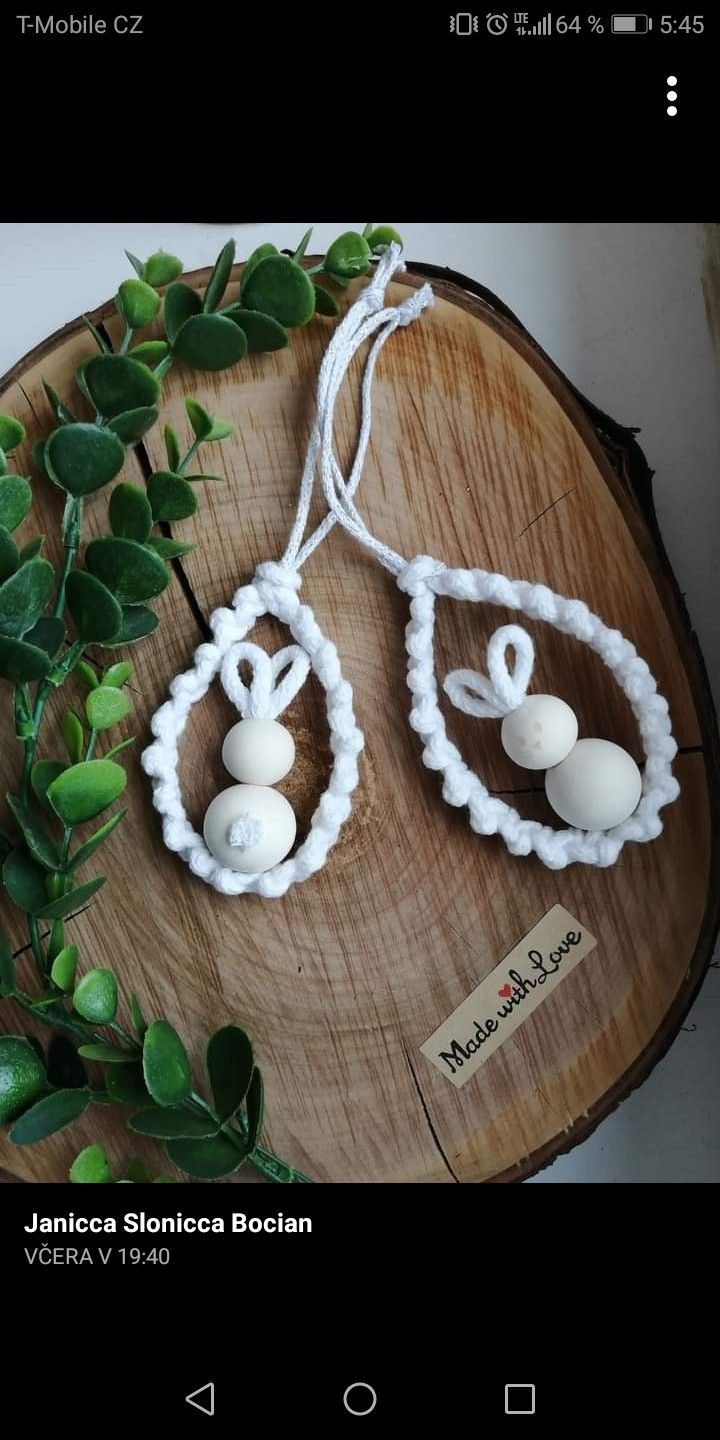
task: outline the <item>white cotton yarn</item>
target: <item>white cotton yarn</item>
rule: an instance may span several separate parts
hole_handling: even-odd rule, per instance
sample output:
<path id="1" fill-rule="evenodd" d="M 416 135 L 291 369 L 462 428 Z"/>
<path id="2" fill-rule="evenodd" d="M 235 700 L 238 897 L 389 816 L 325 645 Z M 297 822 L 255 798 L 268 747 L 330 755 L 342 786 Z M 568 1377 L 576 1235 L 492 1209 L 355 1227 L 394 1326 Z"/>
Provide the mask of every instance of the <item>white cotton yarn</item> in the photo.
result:
<path id="1" fill-rule="evenodd" d="M 412 698 L 410 722 L 423 741 L 423 763 L 443 776 L 443 796 L 450 805 L 468 808 L 471 827 L 480 835 L 499 834 L 512 855 L 536 854 L 547 867 L 560 870 L 575 861 L 596 866 L 612 866 L 626 841 L 648 842 L 661 834 L 660 810 L 677 798 L 680 789 L 670 767 L 677 750 L 672 732 L 667 701 L 658 693 L 656 681 L 630 641 L 602 621 L 582 600 L 564 597 L 541 585 L 478 569 L 453 569 L 425 554 L 409 561 L 373 536 L 367 528 L 352 499 L 360 477 L 370 431 L 372 378 L 380 349 L 396 326 L 415 318 L 434 299 L 427 284 L 399 307 L 404 319 L 388 320 L 393 311 L 382 311 L 364 321 L 350 338 L 339 336 L 334 365 L 330 360 L 337 334 L 326 356 L 318 392 L 318 432 L 322 485 L 331 514 L 395 576 L 398 587 L 410 597 L 410 620 L 406 630 L 407 678 Z M 628 698 L 636 718 L 645 756 L 641 799 L 635 813 L 612 830 L 592 832 L 569 828 L 559 830 L 522 817 L 517 810 L 490 792 L 450 740 L 439 705 L 434 655 L 435 602 L 438 597 L 503 606 L 547 623 L 589 645 L 599 654 Z M 477 715 L 508 713 L 524 694 L 523 675 L 533 651 L 529 635 L 519 627 L 503 627 L 515 631 L 516 666 L 514 674 L 498 674 L 506 692 L 500 693 L 473 672 L 454 672 L 449 697 L 463 709 Z M 350 477 L 345 481 L 333 450 L 334 405 L 352 353 L 377 329 L 381 329 L 367 358 L 362 387 L 362 418 L 358 448 Z M 393 245 L 385 255 L 387 279 L 399 265 L 399 248 Z M 506 639 L 495 641 L 504 657 Z"/>

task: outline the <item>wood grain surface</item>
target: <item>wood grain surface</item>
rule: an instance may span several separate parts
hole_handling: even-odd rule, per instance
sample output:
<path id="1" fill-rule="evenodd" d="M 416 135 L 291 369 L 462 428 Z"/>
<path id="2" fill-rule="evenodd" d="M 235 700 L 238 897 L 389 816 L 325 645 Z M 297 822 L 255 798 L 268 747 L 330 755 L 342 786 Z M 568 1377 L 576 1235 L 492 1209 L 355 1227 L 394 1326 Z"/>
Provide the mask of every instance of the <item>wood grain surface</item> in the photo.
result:
<path id="1" fill-rule="evenodd" d="M 220 376 L 174 368 L 166 382 L 163 417 L 187 434 L 182 398 L 189 393 L 237 426 L 236 440 L 205 450 L 204 466 L 226 478 L 204 486 L 199 514 L 173 531 L 199 543 L 159 602 L 161 628 L 135 651 L 134 713 L 122 731 L 140 737 L 127 756 L 129 816 L 106 846 L 110 883 L 69 926 L 85 966 L 109 963 L 143 999 L 147 1015 L 164 1014 L 182 1030 L 198 1068 L 208 1033 L 233 1018 L 251 1032 L 267 1082 L 266 1142 L 318 1181 L 447 1182 L 522 1178 L 583 1137 L 649 1070 L 675 1033 L 704 973 L 717 925 L 717 733 L 702 666 L 653 524 L 647 470 L 631 435 L 583 403 L 504 307 L 469 282 L 434 274 L 435 307 L 385 346 L 377 370 L 373 437 L 358 500 L 372 530 L 408 556 L 429 550 L 449 563 L 505 571 L 580 597 L 637 643 L 669 701 L 680 752 L 675 770 L 683 790 L 657 842 L 626 846 L 615 868 L 548 871 L 534 858 L 512 859 L 498 839 L 474 836 L 464 815 L 445 805 L 409 725 L 403 641 L 407 602 L 374 560 L 337 529 L 308 563 L 304 589 L 322 627 L 336 641 L 366 739 L 355 809 L 324 871 L 278 900 L 218 897 L 165 850 L 139 757 L 152 713 L 204 634 L 205 619 L 263 559 L 279 557 L 292 521 L 299 474 L 313 416 L 313 386 L 332 322 L 314 321 L 282 352 L 254 357 Z M 419 1046 L 550 907 L 559 901 L 599 939 L 597 947 L 459 1091 L 419 1054 Z M 582 733 L 611 738 L 640 758 L 637 729 L 625 698 L 590 649 L 540 623 L 526 622 L 537 644 L 536 687 L 565 697 L 578 712 Z M 4 382 L 0 406 L 28 426 L 28 448 L 52 423 L 41 378 L 69 398 L 73 369 L 94 344 L 76 323 L 26 357 Z M 0 1138 L 0 1165 L 19 1178 L 62 1180 L 80 1145 L 99 1138 L 118 1162 L 142 1152 L 157 1166 L 157 1147 L 130 1139 L 119 1115 L 102 1107 L 36 1148 L 17 1150 Z M 498 727 L 446 708 L 449 732 L 494 792 L 515 796 L 522 813 L 554 824 L 539 776 L 518 770 L 501 751 Z M 206 804 L 228 782 L 219 754 L 232 709 L 218 687 L 193 713 L 184 742 L 181 770 L 190 816 L 199 827 Z M 326 720 L 320 689 L 310 680 L 288 713 L 299 761 L 283 786 L 304 830 L 330 770 Z M 439 606 L 437 670 L 482 665 L 487 637 L 508 613 L 444 600 Z M 58 535 L 61 496 L 37 479 L 31 529 Z M 164 462 L 160 426 L 128 460 L 123 478 L 139 480 Z M 350 383 L 337 406 L 340 459 L 350 457 L 357 424 L 356 383 Z M 13 783 L 19 760 L 7 703 L 0 732 L 2 790 Z M 24 945 L 23 917 L 3 898 L 3 920 L 16 947 Z M 87 533 L 105 529 L 107 493 L 87 505 Z M 278 623 L 264 620 L 253 636 L 274 649 L 288 640 Z M 411 267 L 393 301 L 421 282 L 423 267 Z M 0 1028 L 21 1030 L 20 1016 L 4 1005 Z M 113 329 L 111 305 L 94 317 Z"/>

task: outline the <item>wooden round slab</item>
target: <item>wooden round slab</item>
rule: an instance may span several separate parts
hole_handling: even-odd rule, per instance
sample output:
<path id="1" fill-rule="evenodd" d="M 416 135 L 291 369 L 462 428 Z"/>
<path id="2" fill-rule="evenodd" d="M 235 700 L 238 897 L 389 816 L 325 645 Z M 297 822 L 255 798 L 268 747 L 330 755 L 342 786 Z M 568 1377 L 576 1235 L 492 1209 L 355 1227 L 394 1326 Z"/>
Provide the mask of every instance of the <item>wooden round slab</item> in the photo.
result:
<path id="1" fill-rule="evenodd" d="M 653 527 L 648 470 L 631 435 L 581 401 L 511 315 L 476 285 L 434 271 L 435 307 L 385 347 L 377 370 L 373 437 L 358 500 L 372 530 L 407 555 L 430 551 L 449 563 L 504 571 L 579 597 L 634 640 L 670 701 L 682 798 L 664 812 L 665 830 L 654 844 L 626 846 L 614 868 L 548 871 L 535 858 L 513 859 L 498 839 L 473 835 L 465 813 L 447 807 L 409 726 L 403 636 L 408 604 L 387 572 L 337 528 L 308 564 L 304 589 L 322 627 L 336 641 L 366 739 L 355 809 L 325 870 L 278 900 L 219 897 L 164 848 L 139 757 L 153 712 L 205 633 L 205 620 L 263 560 L 280 556 L 292 521 L 298 479 L 313 417 L 313 386 L 332 322 L 312 322 L 283 352 L 246 359 L 237 370 L 211 376 L 176 367 L 166 381 L 163 417 L 187 435 L 182 397 L 189 394 L 238 427 L 235 440 L 204 450 L 203 465 L 226 479 L 202 486 L 199 514 L 174 532 L 199 544 L 159 603 L 161 628 L 133 652 L 136 749 L 127 752 L 129 816 L 103 852 L 111 881 L 70 927 L 84 966 L 111 963 L 148 1013 L 167 1015 L 187 1039 L 198 1073 L 207 1035 L 232 1018 L 252 1034 L 267 1083 L 267 1143 L 318 1181 L 468 1181 L 523 1178 L 580 1140 L 645 1076 L 673 1038 L 704 973 L 716 930 L 718 895 L 714 805 L 717 755 L 711 700 L 685 612 Z M 561 903 L 598 938 L 597 947 L 460 1090 L 419 1054 L 419 1046 L 555 903 Z M 578 712 L 582 734 L 612 738 L 639 757 L 639 738 L 628 704 L 595 654 L 543 624 L 527 623 L 537 642 L 536 687 L 565 696 Z M 72 371 L 94 344 L 78 321 L 42 345 L 5 377 L 0 408 L 22 419 L 30 445 L 53 424 L 40 379 L 70 399 Z M 142 1152 L 159 1168 L 158 1147 L 131 1139 L 117 1113 L 103 1107 L 36 1148 L 16 1150 L 1 1138 L 0 1164 L 20 1178 L 61 1180 L 80 1146 L 101 1138 L 118 1163 Z M 493 791 L 512 796 L 523 814 L 553 823 L 539 776 L 517 770 L 500 749 L 498 725 L 465 717 L 445 706 L 449 731 Z M 199 827 L 208 801 L 229 781 L 220 763 L 221 740 L 234 715 L 217 686 L 191 717 L 180 766 L 190 815 Z M 305 827 L 329 774 L 327 723 L 319 687 L 311 681 L 288 712 L 300 759 L 284 788 Z M 440 603 L 437 668 L 482 667 L 488 634 L 511 616 L 488 607 Z M 343 461 L 353 453 L 358 363 L 338 407 L 337 442 Z M 31 530 L 58 535 L 61 497 L 38 479 Z M 126 464 L 125 478 L 139 479 L 165 464 L 160 425 Z M 0 735 L 3 790 L 16 778 L 18 751 L 6 702 Z M 3 897 L 4 921 L 17 948 L 25 944 L 23 917 Z M 107 493 L 88 503 L 87 532 L 106 529 Z M 255 637 L 275 649 L 288 641 L 279 624 L 264 621 Z M 422 282 L 423 267 L 412 267 L 391 300 Z M 3 1004 L 0 1026 L 24 1029 L 22 1016 Z M 110 304 L 93 317 L 114 330 Z"/>

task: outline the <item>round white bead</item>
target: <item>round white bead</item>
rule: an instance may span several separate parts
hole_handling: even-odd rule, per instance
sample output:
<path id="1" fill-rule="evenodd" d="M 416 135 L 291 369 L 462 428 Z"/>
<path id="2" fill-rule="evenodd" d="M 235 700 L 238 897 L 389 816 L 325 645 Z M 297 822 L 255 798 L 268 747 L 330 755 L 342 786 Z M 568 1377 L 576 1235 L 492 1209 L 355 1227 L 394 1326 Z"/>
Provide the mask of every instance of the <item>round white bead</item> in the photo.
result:
<path id="1" fill-rule="evenodd" d="M 204 838 L 209 851 L 225 867 L 244 874 L 258 874 L 270 869 L 284 859 L 292 847 L 296 834 L 296 819 L 292 807 L 281 793 L 267 786 L 239 784 L 220 792 L 207 808 L 204 823 Z"/>
<path id="2" fill-rule="evenodd" d="M 603 739 L 589 738 L 578 741 L 571 752 L 560 764 L 548 770 L 545 780 L 547 798 L 554 811 L 569 825 L 586 831 L 597 831 L 610 829 L 620 824 L 634 812 L 640 799 L 642 787 L 641 772 L 633 759 L 622 747 Z"/>
<path id="3" fill-rule="evenodd" d="M 274 720 L 249 718 L 241 721 L 233 726 L 225 737 L 222 753 L 223 763 L 231 775 L 242 783 L 267 786 L 277 783 L 288 773 L 294 763 L 295 749 L 293 738 L 287 728 Z"/>
<path id="4" fill-rule="evenodd" d="M 547 769 L 560 763 L 570 753 L 577 739 L 578 721 L 574 711 L 561 698 L 544 694 L 534 694 L 526 697 L 519 706 L 504 718 L 501 727 L 501 741 L 506 753 L 515 763 L 531 770 Z"/>

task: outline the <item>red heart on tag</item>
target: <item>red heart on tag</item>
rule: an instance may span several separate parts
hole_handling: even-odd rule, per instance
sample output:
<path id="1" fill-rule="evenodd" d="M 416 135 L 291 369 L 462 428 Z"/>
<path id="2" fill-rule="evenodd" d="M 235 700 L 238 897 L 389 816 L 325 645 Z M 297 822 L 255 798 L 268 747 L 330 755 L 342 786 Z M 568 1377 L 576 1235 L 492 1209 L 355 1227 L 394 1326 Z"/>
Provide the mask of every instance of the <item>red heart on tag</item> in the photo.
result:
<path id="1" fill-rule="evenodd" d="M 509 998 L 512 993 L 512 988 L 510 984 L 506 983 L 503 987 L 498 990 L 498 995 L 503 998 Z"/>

